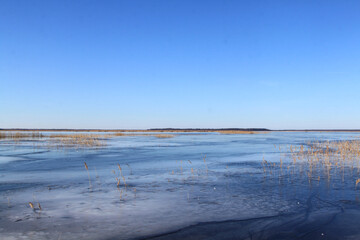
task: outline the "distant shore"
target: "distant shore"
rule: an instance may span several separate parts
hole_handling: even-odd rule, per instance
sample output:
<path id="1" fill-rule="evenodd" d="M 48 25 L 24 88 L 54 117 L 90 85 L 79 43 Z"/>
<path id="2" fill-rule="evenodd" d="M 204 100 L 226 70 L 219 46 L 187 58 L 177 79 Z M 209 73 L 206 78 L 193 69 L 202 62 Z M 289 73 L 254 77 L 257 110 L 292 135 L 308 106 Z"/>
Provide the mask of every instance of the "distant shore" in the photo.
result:
<path id="1" fill-rule="evenodd" d="M 162 128 L 140 129 L 55 129 L 57 128 L 51 129 L 21 128 L 0 128 L 0 131 L 28 131 L 35 132 L 33 131 L 50 132 L 212 132 L 231 133 L 231 132 L 235 133 L 248 132 L 248 133 L 252 132 L 256 133 L 257 132 L 360 132 L 360 129 L 293 129 L 273 130 L 265 128 Z"/>
<path id="2" fill-rule="evenodd" d="M 49 132 L 47 131 L 54 132 L 264 132 L 271 131 L 271 130 L 264 128 L 165 128 L 143 129 L 37 129 L 15 128 L 10 128 L 6 129 L 4 128 L 0 128 L 0 131 L 40 131 Z"/>

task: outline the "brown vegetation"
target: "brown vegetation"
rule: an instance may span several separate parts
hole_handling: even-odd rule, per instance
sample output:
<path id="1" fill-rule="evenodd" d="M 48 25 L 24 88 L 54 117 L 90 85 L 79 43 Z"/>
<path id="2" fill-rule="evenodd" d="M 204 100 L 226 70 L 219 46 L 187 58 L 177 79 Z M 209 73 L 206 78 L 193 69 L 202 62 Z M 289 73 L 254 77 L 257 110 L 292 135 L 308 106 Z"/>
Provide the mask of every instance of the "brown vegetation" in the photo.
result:
<path id="1" fill-rule="evenodd" d="M 0 132 L 0 139 L 14 139 L 12 140 L 27 138 L 41 138 L 45 136 L 42 133 L 38 132 L 25 133 L 21 132 Z"/>
<path id="2" fill-rule="evenodd" d="M 147 136 L 161 138 L 169 138 L 174 137 L 174 135 L 166 134 L 160 134 L 138 133 L 106 133 L 102 134 L 78 133 L 63 133 L 43 134 L 40 132 L 30 132 L 32 133 L 24 132 L 0 132 L 0 139 L 8 140 L 13 141 L 17 143 L 24 139 L 27 140 L 31 140 L 43 138 L 46 141 L 41 141 L 47 144 L 47 146 L 59 148 L 76 147 L 74 148 L 101 147 L 106 145 L 106 139 L 119 136 L 127 137 L 125 136 Z"/>
<path id="3" fill-rule="evenodd" d="M 168 134 L 158 134 L 154 135 L 155 137 L 160 138 L 170 138 L 174 137 L 174 135 Z"/>
<path id="4" fill-rule="evenodd" d="M 234 131 L 217 131 L 218 133 L 225 134 L 253 134 L 260 133 L 264 133 L 264 132 L 248 131 L 236 130 Z"/>
<path id="5" fill-rule="evenodd" d="M 104 141 L 106 137 L 110 137 L 112 135 L 92 134 L 51 134 L 48 139 L 52 139 L 52 142 L 58 147 L 98 147 L 103 146 L 105 145 L 105 141 Z"/>
<path id="6" fill-rule="evenodd" d="M 162 129 L 6 129 L 0 130 L 0 132 L 3 131 L 18 131 L 25 132 L 29 131 L 36 132 L 101 132 L 124 133 L 143 133 L 147 132 L 152 133 L 158 133 L 169 132 L 167 133 L 176 132 L 184 133 L 189 132 L 200 132 L 198 133 L 207 132 L 233 132 L 231 131 L 237 132 L 235 131 L 244 132 L 261 132 L 270 131 L 266 129 L 248 129 L 228 128 L 201 129 L 203 128 L 190 129 L 192 128 L 186 129 L 160 128 Z"/>
<path id="7" fill-rule="evenodd" d="M 288 148 L 289 156 L 292 161 L 291 163 L 285 165 L 280 158 L 280 163 L 275 163 L 263 160 L 263 167 L 264 173 L 272 175 L 279 172 L 279 178 L 283 173 L 287 173 L 291 176 L 299 175 L 300 176 L 305 175 L 310 183 L 314 181 L 319 181 L 324 178 L 328 181 L 333 178 L 340 179 L 343 183 L 346 177 L 353 181 L 356 189 L 360 181 L 360 140 L 349 140 L 347 141 L 337 141 L 315 142 L 310 142 L 306 144 L 298 146 L 294 146 L 290 145 Z M 283 150 L 279 146 L 279 151 Z"/>

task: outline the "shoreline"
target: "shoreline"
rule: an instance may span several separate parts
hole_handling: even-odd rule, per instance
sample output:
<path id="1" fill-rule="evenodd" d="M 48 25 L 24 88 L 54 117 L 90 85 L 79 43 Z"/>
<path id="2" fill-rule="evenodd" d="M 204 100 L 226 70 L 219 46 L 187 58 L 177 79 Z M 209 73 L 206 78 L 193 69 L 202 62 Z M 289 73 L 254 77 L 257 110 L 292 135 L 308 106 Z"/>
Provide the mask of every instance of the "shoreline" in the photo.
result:
<path id="1" fill-rule="evenodd" d="M 202 132 L 200 133 L 209 132 L 219 132 L 223 133 L 232 132 L 239 132 L 237 133 L 246 132 L 360 132 L 360 129 L 302 129 L 298 130 L 294 129 L 274 130 L 269 129 L 265 128 L 165 128 L 143 129 L 55 129 L 43 128 L 45 129 L 29 128 L 0 128 L 0 132 L 11 131 L 21 131 L 28 132 L 26 131 L 35 132 Z"/>

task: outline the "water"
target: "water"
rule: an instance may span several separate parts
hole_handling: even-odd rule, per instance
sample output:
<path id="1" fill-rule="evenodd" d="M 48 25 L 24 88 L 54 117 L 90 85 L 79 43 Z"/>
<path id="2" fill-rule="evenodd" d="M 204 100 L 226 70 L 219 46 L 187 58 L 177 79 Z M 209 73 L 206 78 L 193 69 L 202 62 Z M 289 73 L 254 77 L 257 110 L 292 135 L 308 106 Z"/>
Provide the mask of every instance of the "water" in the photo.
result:
<path id="1" fill-rule="evenodd" d="M 356 200 L 357 194 L 351 181 L 336 185 L 319 184 L 310 187 L 305 177 L 294 182 L 280 182 L 275 178 L 265 178 L 261 164 L 264 159 L 277 163 L 282 153 L 283 160 L 288 161 L 284 152 L 273 146 L 300 145 L 312 140 L 341 140 L 356 139 L 360 137 L 360 133 L 272 132 L 265 134 L 241 135 L 224 135 L 215 133 L 195 134 L 184 134 L 178 133 L 172 138 L 160 138 L 145 136 L 114 137 L 107 140 L 107 146 L 102 148 L 82 149 L 60 149 L 50 148 L 38 142 L 26 141 L 15 143 L 3 140 L 0 143 L 0 239 L 126 239 L 155 237 L 161 239 L 183 239 L 192 236 L 196 239 L 208 239 L 215 236 L 219 239 L 231 239 L 230 233 L 237 232 L 238 239 L 249 238 L 249 229 L 268 235 L 262 235 L 257 239 L 267 239 L 275 229 L 279 230 L 283 223 L 303 215 L 307 216 L 303 224 L 311 224 L 311 219 L 325 219 L 330 215 L 344 211 L 354 219 L 358 217 Z M 213 235 L 210 230 L 218 228 L 229 230 L 221 235 Z M 32 211 L 28 203 L 41 204 L 41 210 Z M 323 233 L 312 231 L 309 237 L 321 239 Z M 298 222 L 286 231 L 295 234 L 296 227 L 300 226 Z M 334 221 L 321 225 L 321 229 L 330 226 L 334 228 Z M 117 164 L 120 164 L 126 183 L 125 186 Z M 89 166 L 89 172 L 85 169 L 84 162 Z M 340 215 L 346 220 L 348 215 Z M 120 179 L 119 188 L 116 178 Z M 352 236 L 358 233 L 350 231 Z M 270 229 L 268 220 L 273 225 Z"/>

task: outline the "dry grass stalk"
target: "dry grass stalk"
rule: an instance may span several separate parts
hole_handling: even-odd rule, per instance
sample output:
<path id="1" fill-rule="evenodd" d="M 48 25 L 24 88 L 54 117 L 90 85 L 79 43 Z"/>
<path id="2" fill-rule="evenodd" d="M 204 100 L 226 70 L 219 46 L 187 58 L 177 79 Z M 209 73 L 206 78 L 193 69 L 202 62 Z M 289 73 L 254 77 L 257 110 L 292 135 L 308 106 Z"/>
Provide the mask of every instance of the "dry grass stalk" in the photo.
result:
<path id="1" fill-rule="evenodd" d="M 88 166 L 86 162 L 84 162 L 84 165 L 86 170 L 88 174 L 89 183 L 89 187 L 91 190 L 92 187 L 91 180 L 89 172 L 89 170 Z"/>
<path id="2" fill-rule="evenodd" d="M 295 176 L 298 172 L 301 176 L 304 172 L 307 177 L 310 185 L 314 180 L 320 181 L 321 179 L 325 179 L 329 182 L 332 177 L 340 181 L 345 182 L 345 177 L 350 178 L 350 180 L 355 182 L 355 190 L 360 182 L 360 140 L 339 141 L 326 141 L 318 142 L 320 141 L 309 142 L 306 144 L 298 146 L 289 145 L 289 156 L 292 162 L 288 164 L 287 168 L 290 176 Z M 264 160 L 262 166 L 263 165 L 265 175 L 277 166 Z M 282 174 L 283 161 L 281 157 L 279 165 L 280 169 L 280 173 Z M 280 146 L 278 151 L 281 151 Z"/>
<path id="3" fill-rule="evenodd" d="M 118 179 L 117 177 L 117 185 L 119 188 L 120 182 L 120 177 L 121 177 L 124 183 L 125 190 L 127 186 L 125 178 L 122 172 L 122 168 L 121 168 L 120 164 L 117 164 L 119 171 L 120 175 Z"/>
<path id="4" fill-rule="evenodd" d="M 107 135 L 95 134 L 52 134 L 48 136 L 51 139 L 55 139 L 55 143 L 57 143 L 57 146 L 64 147 L 97 147 L 104 146 L 105 144 L 104 139 L 108 137 L 112 137 L 112 135 L 108 134 Z"/>
<path id="5" fill-rule="evenodd" d="M 154 135 L 155 137 L 160 138 L 173 138 L 174 136 L 175 135 L 167 134 L 158 134 Z"/>
<path id="6" fill-rule="evenodd" d="M 206 161 L 206 155 L 204 155 L 203 159 L 206 169 L 206 175 L 208 173 L 208 169 Z"/>

